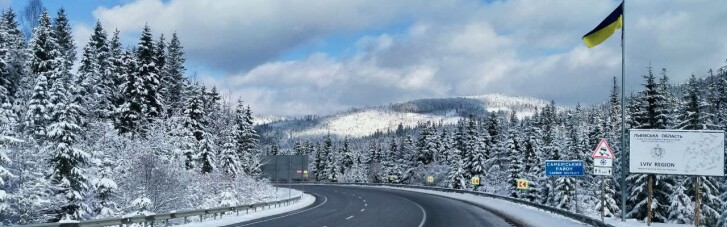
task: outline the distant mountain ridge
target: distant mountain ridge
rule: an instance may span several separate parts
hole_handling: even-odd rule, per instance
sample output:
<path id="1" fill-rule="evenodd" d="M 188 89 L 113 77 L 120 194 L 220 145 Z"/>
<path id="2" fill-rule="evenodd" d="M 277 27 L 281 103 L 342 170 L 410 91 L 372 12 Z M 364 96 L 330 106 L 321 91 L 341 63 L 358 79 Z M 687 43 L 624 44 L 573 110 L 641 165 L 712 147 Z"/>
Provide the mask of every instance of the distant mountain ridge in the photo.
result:
<path id="1" fill-rule="evenodd" d="M 355 108 L 351 110 L 327 116 L 298 118 L 272 117 L 264 118 L 258 126 L 260 132 L 264 134 L 276 134 L 287 137 L 315 137 L 329 134 L 341 137 L 362 137 L 371 135 L 377 132 L 395 131 L 399 123 L 405 127 L 413 127 L 426 121 L 447 124 L 454 124 L 461 119 L 470 116 L 483 116 L 488 112 L 496 112 L 501 111 L 509 113 L 514 110 L 519 118 L 531 116 L 535 113 L 536 109 L 540 109 L 547 105 L 547 101 L 531 97 L 509 96 L 498 94 L 485 94 L 487 95 L 446 98 L 419 99 L 401 103 L 395 103 L 383 106 L 360 108 Z"/>

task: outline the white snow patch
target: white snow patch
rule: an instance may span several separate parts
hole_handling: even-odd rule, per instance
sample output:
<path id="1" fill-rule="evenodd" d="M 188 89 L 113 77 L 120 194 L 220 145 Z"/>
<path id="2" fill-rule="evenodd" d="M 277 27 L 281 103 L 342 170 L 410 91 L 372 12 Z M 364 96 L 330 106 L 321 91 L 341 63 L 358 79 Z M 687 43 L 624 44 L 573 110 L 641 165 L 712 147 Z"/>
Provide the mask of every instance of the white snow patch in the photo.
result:
<path id="1" fill-rule="evenodd" d="M 445 124 L 456 124 L 460 117 L 434 115 L 414 113 L 406 113 L 374 109 L 370 109 L 331 117 L 326 120 L 314 128 L 303 131 L 295 134 L 297 136 L 316 136 L 325 135 L 329 133 L 338 136 L 361 137 L 373 134 L 377 131 L 386 132 L 387 130 L 394 132 L 400 123 L 405 127 L 413 127 L 419 124 L 428 122 L 437 123 L 441 122 Z"/>
<path id="2" fill-rule="evenodd" d="M 648 225 L 644 222 L 640 222 L 634 219 L 626 219 L 626 222 L 622 222 L 620 218 L 605 218 L 604 221 L 608 224 L 610 224 L 616 227 L 640 227 L 646 226 Z M 651 226 L 656 227 L 680 227 L 695 226 L 692 224 L 676 224 L 656 223 L 652 223 Z M 595 217 L 594 218 L 598 219 L 601 217 Z"/>
<path id="3" fill-rule="evenodd" d="M 309 194 L 303 194 L 301 200 L 289 205 L 265 210 L 261 210 L 247 214 L 240 214 L 240 216 L 235 216 L 235 214 L 226 215 L 228 216 L 216 220 L 208 219 L 202 222 L 197 222 L 180 225 L 175 226 L 188 227 L 200 227 L 223 226 L 244 222 L 266 217 L 280 214 L 304 208 L 311 205 L 316 201 L 315 197 Z M 292 196 L 300 195 L 301 192 L 297 190 L 293 190 Z M 277 194 L 282 195 L 283 190 L 282 190 Z M 287 190 L 286 193 L 287 196 Z"/>

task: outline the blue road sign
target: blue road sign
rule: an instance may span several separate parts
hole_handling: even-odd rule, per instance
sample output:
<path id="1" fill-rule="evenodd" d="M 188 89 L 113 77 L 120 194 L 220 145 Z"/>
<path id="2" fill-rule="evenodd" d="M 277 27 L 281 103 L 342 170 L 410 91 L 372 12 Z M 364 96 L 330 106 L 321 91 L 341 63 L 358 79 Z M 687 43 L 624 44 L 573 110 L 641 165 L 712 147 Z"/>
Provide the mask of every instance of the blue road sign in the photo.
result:
<path id="1" fill-rule="evenodd" d="M 580 160 L 561 161 L 557 160 L 547 160 L 546 163 L 545 172 L 546 176 L 584 176 L 584 162 Z"/>

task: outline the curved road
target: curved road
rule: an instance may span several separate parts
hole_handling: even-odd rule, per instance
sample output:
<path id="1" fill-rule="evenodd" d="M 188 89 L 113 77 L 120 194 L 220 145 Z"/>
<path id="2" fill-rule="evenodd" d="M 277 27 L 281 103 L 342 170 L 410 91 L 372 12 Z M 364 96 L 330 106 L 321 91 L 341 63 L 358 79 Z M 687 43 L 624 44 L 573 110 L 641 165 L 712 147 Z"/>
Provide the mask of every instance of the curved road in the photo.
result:
<path id="1" fill-rule="evenodd" d="M 321 185 L 305 185 L 302 190 L 316 196 L 316 202 L 306 208 L 282 214 L 227 226 L 229 227 L 254 226 L 268 226 L 272 227 L 293 226 L 331 227 L 338 226 L 394 226 L 398 227 L 413 226 L 505 226 L 510 227 L 511 225 L 503 219 L 479 207 L 458 200 L 422 193 L 380 188 Z M 300 190 L 300 185 L 296 185 L 292 187 Z"/>

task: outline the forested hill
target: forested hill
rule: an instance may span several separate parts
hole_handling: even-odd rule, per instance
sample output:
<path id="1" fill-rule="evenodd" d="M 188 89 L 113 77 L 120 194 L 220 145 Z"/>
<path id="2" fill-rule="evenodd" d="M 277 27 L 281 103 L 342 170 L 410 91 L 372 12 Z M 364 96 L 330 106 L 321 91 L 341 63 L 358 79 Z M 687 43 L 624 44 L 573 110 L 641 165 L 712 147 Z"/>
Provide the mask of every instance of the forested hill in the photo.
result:
<path id="1" fill-rule="evenodd" d="M 430 99 L 422 99 L 401 103 L 396 103 L 384 106 L 357 108 L 344 112 L 328 116 L 310 116 L 299 118 L 288 118 L 257 125 L 257 131 L 267 139 L 295 137 L 306 138 L 323 136 L 329 134 L 341 137 L 360 137 L 369 136 L 377 133 L 395 132 L 399 127 L 410 128 L 429 122 L 447 124 L 451 125 L 464 118 L 471 117 L 483 117 L 489 112 L 500 112 L 509 113 L 514 110 L 516 115 L 521 118 L 533 115 L 537 109 L 541 109 L 549 103 L 539 99 L 527 97 L 515 97 L 496 94 L 487 94 L 489 95 Z"/>

